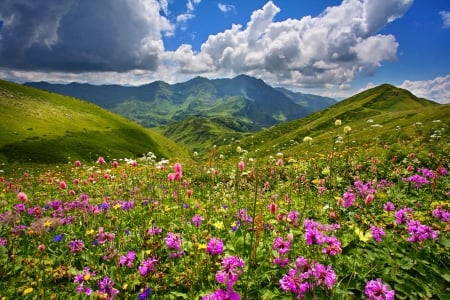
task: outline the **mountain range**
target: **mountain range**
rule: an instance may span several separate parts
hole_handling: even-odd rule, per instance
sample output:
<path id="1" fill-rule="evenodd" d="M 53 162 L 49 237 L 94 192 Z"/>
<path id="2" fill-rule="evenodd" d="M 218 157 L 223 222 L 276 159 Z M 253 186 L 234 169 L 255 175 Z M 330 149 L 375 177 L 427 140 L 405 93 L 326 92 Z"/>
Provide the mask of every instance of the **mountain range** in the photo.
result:
<path id="1" fill-rule="evenodd" d="M 268 85 L 262 80 L 245 75 L 241 75 L 231 79 L 209 79 L 197 77 L 185 82 L 174 84 L 170 84 L 160 81 L 136 87 L 113 85 L 96 85 L 75 83 L 65 84 L 53 84 L 45 82 L 29 82 L 25 85 L 48 91 L 81 99 L 94 103 L 100 106 L 137 122 L 145 127 L 156 127 L 180 121 L 192 116 L 206 118 L 210 120 L 219 120 L 221 126 L 239 132 L 257 131 L 280 123 L 301 118 L 337 103 L 335 99 L 295 92 L 282 88 L 274 88 Z"/>

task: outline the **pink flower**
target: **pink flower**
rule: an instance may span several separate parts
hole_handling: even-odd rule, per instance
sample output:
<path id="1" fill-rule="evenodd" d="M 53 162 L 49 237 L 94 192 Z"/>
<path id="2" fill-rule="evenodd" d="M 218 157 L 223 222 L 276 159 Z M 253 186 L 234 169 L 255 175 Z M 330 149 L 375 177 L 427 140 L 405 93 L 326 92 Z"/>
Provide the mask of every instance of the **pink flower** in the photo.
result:
<path id="1" fill-rule="evenodd" d="M 23 192 L 19 192 L 17 196 L 18 200 L 22 202 L 28 202 L 28 198 L 26 194 Z"/>
<path id="2" fill-rule="evenodd" d="M 171 173 L 170 172 L 167 176 L 169 182 L 173 182 L 175 178 L 175 174 Z"/>
<path id="3" fill-rule="evenodd" d="M 81 163 L 78 159 L 76 162 L 75 160 L 75 167 L 81 167 Z"/>
<path id="4" fill-rule="evenodd" d="M 66 189 L 67 187 L 67 183 L 66 185 L 65 181 L 60 181 L 59 185 L 60 189 Z"/>
<path id="5" fill-rule="evenodd" d="M 372 194 L 368 194 L 365 199 L 365 204 L 368 205 L 371 203 L 372 203 L 373 199 L 374 199 L 374 195 Z"/>
<path id="6" fill-rule="evenodd" d="M 97 163 L 102 164 L 104 164 L 106 162 L 104 158 L 101 156 L 99 158 L 98 156 Z"/>
<path id="7" fill-rule="evenodd" d="M 118 167 L 118 163 L 115 159 L 112 163 L 112 165 L 115 169 L 116 168 Z"/>
<path id="8" fill-rule="evenodd" d="M 188 189 L 187 192 L 187 197 L 190 198 L 191 198 L 193 191 L 190 189 Z"/>
<path id="9" fill-rule="evenodd" d="M 245 167 L 245 163 L 242 161 L 241 160 L 238 164 L 238 167 L 241 172 L 243 172 Z"/>

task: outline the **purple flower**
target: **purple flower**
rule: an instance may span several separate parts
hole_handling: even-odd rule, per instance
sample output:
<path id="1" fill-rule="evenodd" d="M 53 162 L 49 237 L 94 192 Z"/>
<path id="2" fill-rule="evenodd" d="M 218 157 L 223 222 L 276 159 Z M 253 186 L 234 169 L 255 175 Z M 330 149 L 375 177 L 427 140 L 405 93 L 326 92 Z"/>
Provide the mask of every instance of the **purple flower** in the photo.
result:
<path id="1" fill-rule="evenodd" d="M 171 232 L 169 232 L 166 237 L 165 240 L 166 247 L 169 249 L 179 250 L 181 249 L 182 239 L 179 233 L 175 234 Z"/>
<path id="2" fill-rule="evenodd" d="M 138 296 L 138 300 L 147 300 L 150 296 L 152 292 L 151 288 L 148 288 L 148 287 L 144 289 Z"/>
<path id="3" fill-rule="evenodd" d="M 235 256 L 226 256 L 222 261 L 222 268 L 216 274 L 216 279 L 219 283 L 227 285 L 227 290 L 232 289 L 233 285 L 238 279 L 239 275 L 241 275 L 245 266 L 244 260 L 239 257 Z"/>
<path id="4" fill-rule="evenodd" d="M 240 209 L 236 215 L 237 219 L 244 222 L 245 223 L 251 223 L 253 220 L 253 218 L 246 213 L 248 212 L 244 209 Z"/>
<path id="5" fill-rule="evenodd" d="M 26 209 L 26 208 L 25 204 L 21 203 L 14 205 L 14 210 L 19 213 L 21 213 L 25 211 Z"/>
<path id="6" fill-rule="evenodd" d="M 410 242 L 420 242 L 429 238 L 436 240 L 438 236 L 439 232 L 440 231 L 435 231 L 429 226 L 421 224 L 419 221 L 414 220 L 410 220 L 407 224 L 409 233 L 410 235 L 407 240 Z"/>
<path id="7" fill-rule="evenodd" d="M 225 291 L 221 289 L 218 290 L 213 292 L 207 295 L 202 297 L 202 300 L 240 300 L 240 298 L 239 294 L 235 291 L 231 289 L 229 289 Z"/>
<path id="8" fill-rule="evenodd" d="M 134 259 L 136 258 L 136 254 L 134 251 L 130 251 L 125 255 L 121 255 L 119 259 L 119 266 L 127 266 L 128 268 L 132 268 L 133 266 Z"/>
<path id="9" fill-rule="evenodd" d="M 82 251 L 84 246 L 84 242 L 81 240 L 74 240 L 70 241 L 69 245 L 71 249 L 71 253 L 81 252 Z"/>
<path id="10" fill-rule="evenodd" d="M 192 217 L 192 221 L 194 225 L 194 226 L 199 227 L 200 227 L 203 220 L 203 217 L 199 215 L 195 214 L 197 215 L 195 215 Z"/>
<path id="11" fill-rule="evenodd" d="M 383 209 L 388 212 L 396 210 L 395 209 L 395 205 L 391 202 L 390 201 L 386 202 L 383 206 Z"/>
<path id="12" fill-rule="evenodd" d="M 344 196 L 344 200 L 343 207 L 349 207 L 353 205 L 355 201 L 355 196 L 352 190 L 350 188 L 348 191 L 344 193 L 343 198 Z"/>
<path id="13" fill-rule="evenodd" d="M 339 239 L 334 236 L 325 236 L 324 239 L 324 244 L 325 242 L 328 246 L 326 248 L 322 249 L 322 253 L 329 254 L 327 255 L 333 256 L 342 252 L 341 243 Z"/>
<path id="14" fill-rule="evenodd" d="M 158 261 L 155 257 L 153 257 L 151 258 L 145 259 L 138 268 L 140 273 L 142 276 L 146 276 L 148 272 L 149 271 L 153 272 L 155 268 L 155 266 Z"/>
<path id="15" fill-rule="evenodd" d="M 398 225 L 405 223 L 412 218 L 412 216 L 414 212 L 411 208 L 407 207 L 399 210 L 395 213 L 396 221 Z"/>
<path id="16" fill-rule="evenodd" d="M 224 245 L 222 240 L 219 238 L 212 237 L 208 242 L 206 250 L 207 253 L 213 255 L 218 255 L 223 254 L 224 249 Z"/>
<path id="17" fill-rule="evenodd" d="M 441 207 L 441 205 L 434 210 L 433 209 L 433 213 L 432 213 L 435 218 L 442 221 L 442 222 L 446 222 L 450 221 L 450 212 L 449 212 Z"/>
<path id="18" fill-rule="evenodd" d="M 296 227 L 298 226 L 298 219 L 299 215 L 300 215 L 298 211 L 290 211 L 287 215 L 287 220 Z"/>
<path id="19" fill-rule="evenodd" d="M 280 254 L 279 256 L 275 258 L 273 262 L 275 266 L 276 265 L 277 265 L 281 267 L 282 268 L 286 267 L 290 262 L 289 258 L 283 258 Z"/>
<path id="20" fill-rule="evenodd" d="M 336 281 L 336 275 L 333 269 L 329 266 L 328 265 L 326 269 L 321 263 L 316 263 L 314 266 L 313 273 L 314 277 L 316 280 L 316 285 L 320 285 L 324 283 L 328 288 L 328 289 L 332 289 Z"/>
<path id="21" fill-rule="evenodd" d="M 55 235 L 52 240 L 55 242 L 59 242 L 64 238 L 64 234 L 57 234 L 59 235 Z"/>
<path id="22" fill-rule="evenodd" d="M 401 181 L 414 183 L 414 187 L 417 189 L 419 189 L 424 185 L 426 185 L 430 183 L 428 179 L 424 177 L 417 174 L 404 178 L 401 179 L 403 180 Z"/>
<path id="23" fill-rule="evenodd" d="M 148 228 L 147 234 L 152 235 L 158 235 L 162 233 L 162 229 L 157 227 L 153 227 L 149 229 Z"/>
<path id="24" fill-rule="evenodd" d="M 104 277 L 98 281 L 99 289 L 98 293 L 100 294 L 100 297 L 106 297 L 106 299 L 114 299 L 114 296 L 120 292 L 112 286 L 114 286 L 114 281 L 111 281 L 113 280 L 106 276 Z"/>
<path id="25" fill-rule="evenodd" d="M 365 293 L 367 297 L 367 300 L 393 300 L 395 297 L 395 292 L 394 290 L 390 290 L 388 286 L 383 284 L 381 278 L 376 279 L 378 280 L 372 280 L 368 282 L 367 283 L 365 287 Z"/>
<path id="26" fill-rule="evenodd" d="M 275 250 L 277 250 L 280 255 L 285 254 L 290 251 L 291 242 L 288 238 L 285 242 L 282 238 L 283 237 L 277 237 L 274 243 L 273 248 Z"/>
<path id="27" fill-rule="evenodd" d="M 385 235 L 385 233 L 383 229 L 382 228 L 371 225 L 370 224 L 370 228 L 372 235 L 373 239 L 378 243 L 382 241 L 382 237 L 386 236 Z"/>
<path id="28" fill-rule="evenodd" d="M 0 238 L 0 246 L 5 247 L 6 247 L 7 244 L 7 240 L 4 238 Z"/>

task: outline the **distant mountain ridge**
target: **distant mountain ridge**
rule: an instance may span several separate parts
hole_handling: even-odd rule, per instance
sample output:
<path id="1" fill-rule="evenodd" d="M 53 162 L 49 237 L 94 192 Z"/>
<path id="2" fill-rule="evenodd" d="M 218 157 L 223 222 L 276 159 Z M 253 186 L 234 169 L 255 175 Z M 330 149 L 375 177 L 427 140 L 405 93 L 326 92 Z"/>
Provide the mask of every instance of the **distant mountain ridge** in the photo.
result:
<path id="1" fill-rule="evenodd" d="M 293 92 L 283 88 L 273 88 L 260 79 L 244 75 L 240 75 L 231 79 L 208 79 L 201 77 L 197 77 L 185 82 L 173 84 L 169 84 L 162 81 L 156 81 L 145 85 L 134 87 L 115 85 L 95 85 L 75 83 L 65 84 L 53 84 L 45 82 L 29 82 L 24 85 L 89 101 L 137 122 L 146 127 L 156 127 L 183 120 L 190 116 L 219 119 L 221 120 L 221 125 L 240 132 L 256 131 L 265 128 L 287 121 L 298 119 L 337 103 L 334 99 L 330 98 Z"/>

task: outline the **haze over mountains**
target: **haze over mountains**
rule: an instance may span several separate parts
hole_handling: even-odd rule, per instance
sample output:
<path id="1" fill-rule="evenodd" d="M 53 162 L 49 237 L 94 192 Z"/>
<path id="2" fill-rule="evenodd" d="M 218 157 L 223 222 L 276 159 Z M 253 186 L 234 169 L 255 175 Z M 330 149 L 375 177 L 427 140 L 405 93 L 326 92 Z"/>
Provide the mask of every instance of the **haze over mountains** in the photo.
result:
<path id="1" fill-rule="evenodd" d="M 75 83 L 67 84 L 52 84 L 45 82 L 34 82 L 24 83 L 28 86 L 89 101 L 137 122 L 146 127 L 155 127 L 183 120 L 188 116 L 204 117 L 217 120 L 223 126 L 239 132 L 256 131 L 283 122 L 298 119 L 337 103 L 335 99 L 295 92 L 282 88 L 274 88 L 268 85 L 264 81 L 245 75 L 241 75 L 231 79 L 207 79 L 199 76 L 183 83 L 171 84 L 159 81 L 136 87 L 113 85 L 95 85 Z"/>

